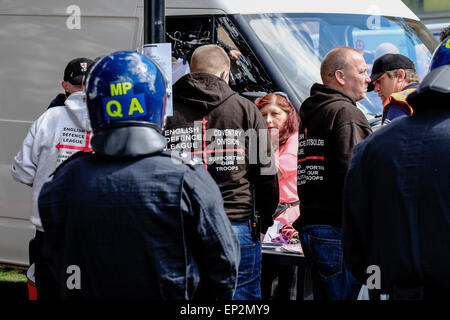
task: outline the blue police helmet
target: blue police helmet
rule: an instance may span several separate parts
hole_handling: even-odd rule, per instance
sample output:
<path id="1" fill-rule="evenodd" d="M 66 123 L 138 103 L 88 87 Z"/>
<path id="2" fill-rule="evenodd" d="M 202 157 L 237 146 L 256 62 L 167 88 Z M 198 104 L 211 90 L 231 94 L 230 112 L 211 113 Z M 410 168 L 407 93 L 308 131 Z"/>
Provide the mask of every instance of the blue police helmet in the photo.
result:
<path id="1" fill-rule="evenodd" d="M 430 65 L 429 71 L 431 71 L 439 67 L 446 65 L 450 65 L 450 36 L 449 36 L 438 46 L 433 54 Z"/>
<path id="2" fill-rule="evenodd" d="M 168 92 L 166 78 L 158 66 L 147 57 L 137 52 L 122 51 L 113 53 L 102 58 L 93 66 L 86 81 L 86 92 L 87 106 L 93 132 L 109 128 L 128 126 L 148 125 L 161 129 L 164 124 L 166 97 Z"/>

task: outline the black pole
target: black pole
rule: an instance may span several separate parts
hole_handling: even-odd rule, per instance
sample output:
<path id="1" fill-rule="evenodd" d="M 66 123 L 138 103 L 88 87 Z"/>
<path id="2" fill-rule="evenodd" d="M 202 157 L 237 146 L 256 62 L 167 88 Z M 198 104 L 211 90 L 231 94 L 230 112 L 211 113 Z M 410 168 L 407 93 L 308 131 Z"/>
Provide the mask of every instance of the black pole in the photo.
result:
<path id="1" fill-rule="evenodd" d="M 144 0 L 144 44 L 155 43 L 165 43 L 165 0 Z"/>

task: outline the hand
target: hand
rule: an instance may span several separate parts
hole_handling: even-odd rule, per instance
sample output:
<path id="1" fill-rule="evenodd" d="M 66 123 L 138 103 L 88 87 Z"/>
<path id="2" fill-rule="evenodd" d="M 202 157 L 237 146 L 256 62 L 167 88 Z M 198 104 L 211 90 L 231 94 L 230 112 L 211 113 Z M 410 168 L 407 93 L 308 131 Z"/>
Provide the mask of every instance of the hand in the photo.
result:
<path id="1" fill-rule="evenodd" d="M 261 233 L 260 236 L 260 242 L 262 243 L 264 239 L 265 235 L 266 234 Z"/>
<path id="2" fill-rule="evenodd" d="M 236 60 L 240 59 L 241 55 L 241 52 L 237 50 L 233 49 L 229 51 L 228 54 L 230 58 L 230 59 L 235 60 Z"/>

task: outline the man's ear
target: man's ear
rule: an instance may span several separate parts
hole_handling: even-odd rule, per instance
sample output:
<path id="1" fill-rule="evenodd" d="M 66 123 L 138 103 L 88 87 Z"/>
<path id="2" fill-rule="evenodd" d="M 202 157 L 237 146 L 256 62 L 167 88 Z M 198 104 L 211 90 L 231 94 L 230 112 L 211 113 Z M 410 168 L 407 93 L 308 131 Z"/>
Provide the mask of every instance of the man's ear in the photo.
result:
<path id="1" fill-rule="evenodd" d="M 230 71 L 228 70 L 226 71 L 224 71 L 220 73 L 219 78 L 220 78 L 226 82 L 228 85 L 229 83 L 229 77 Z"/>
<path id="2" fill-rule="evenodd" d="M 401 81 L 404 81 L 406 77 L 406 73 L 404 69 L 400 69 L 396 70 L 396 75 L 398 79 L 399 83 Z"/>
<path id="3" fill-rule="evenodd" d="M 345 83 L 344 76 L 344 72 L 341 70 L 336 70 L 335 72 L 335 76 L 337 81 L 340 85 L 344 85 Z"/>
<path id="4" fill-rule="evenodd" d="M 61 84 L 64 90 L 64 91 L 68 92 L 70 88 L 70 83 L 66 81 L 63 81 Z"/>
<path id="5" fill-rule="evenodd" d="M 228 71 L 225 71 L 221 72 L 219 77 L 222 79 L 226 81 L 226 79 L 228 75 Z"/>

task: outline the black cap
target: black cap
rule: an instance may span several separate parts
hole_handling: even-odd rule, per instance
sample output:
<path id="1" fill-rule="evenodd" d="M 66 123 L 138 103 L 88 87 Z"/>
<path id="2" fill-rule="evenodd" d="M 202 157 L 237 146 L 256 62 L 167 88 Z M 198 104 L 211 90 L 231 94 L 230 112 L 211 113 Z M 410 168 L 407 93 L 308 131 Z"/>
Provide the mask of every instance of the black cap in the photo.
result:
<path id="1" fill-rule="evenodd" d="M 400 69 L 411 69 L 415 70 L 415 66 L 413 62 L 407 57 L 403 55 L 399 54 L 394 54 L 388 53 L 376 59 L 373 64 L 372 72 L 370 77 L 371 81 L 368 86 L 368 91 L 372 91 L 374 88 L 373 82 L 383 75 L 386 71 L 390 71 Z"/>
<path id="2" fill-rule="evenodd" d="M 70 61 L 66 67 L 64 71 L 64 81 L 67 81 L 74 85 L 81 85 L 82 79 L 88 70 L 90 66 L 93 62 L 93 60 L 87 58 L 81 57 L 83 58 L 76 58 Z"/>

